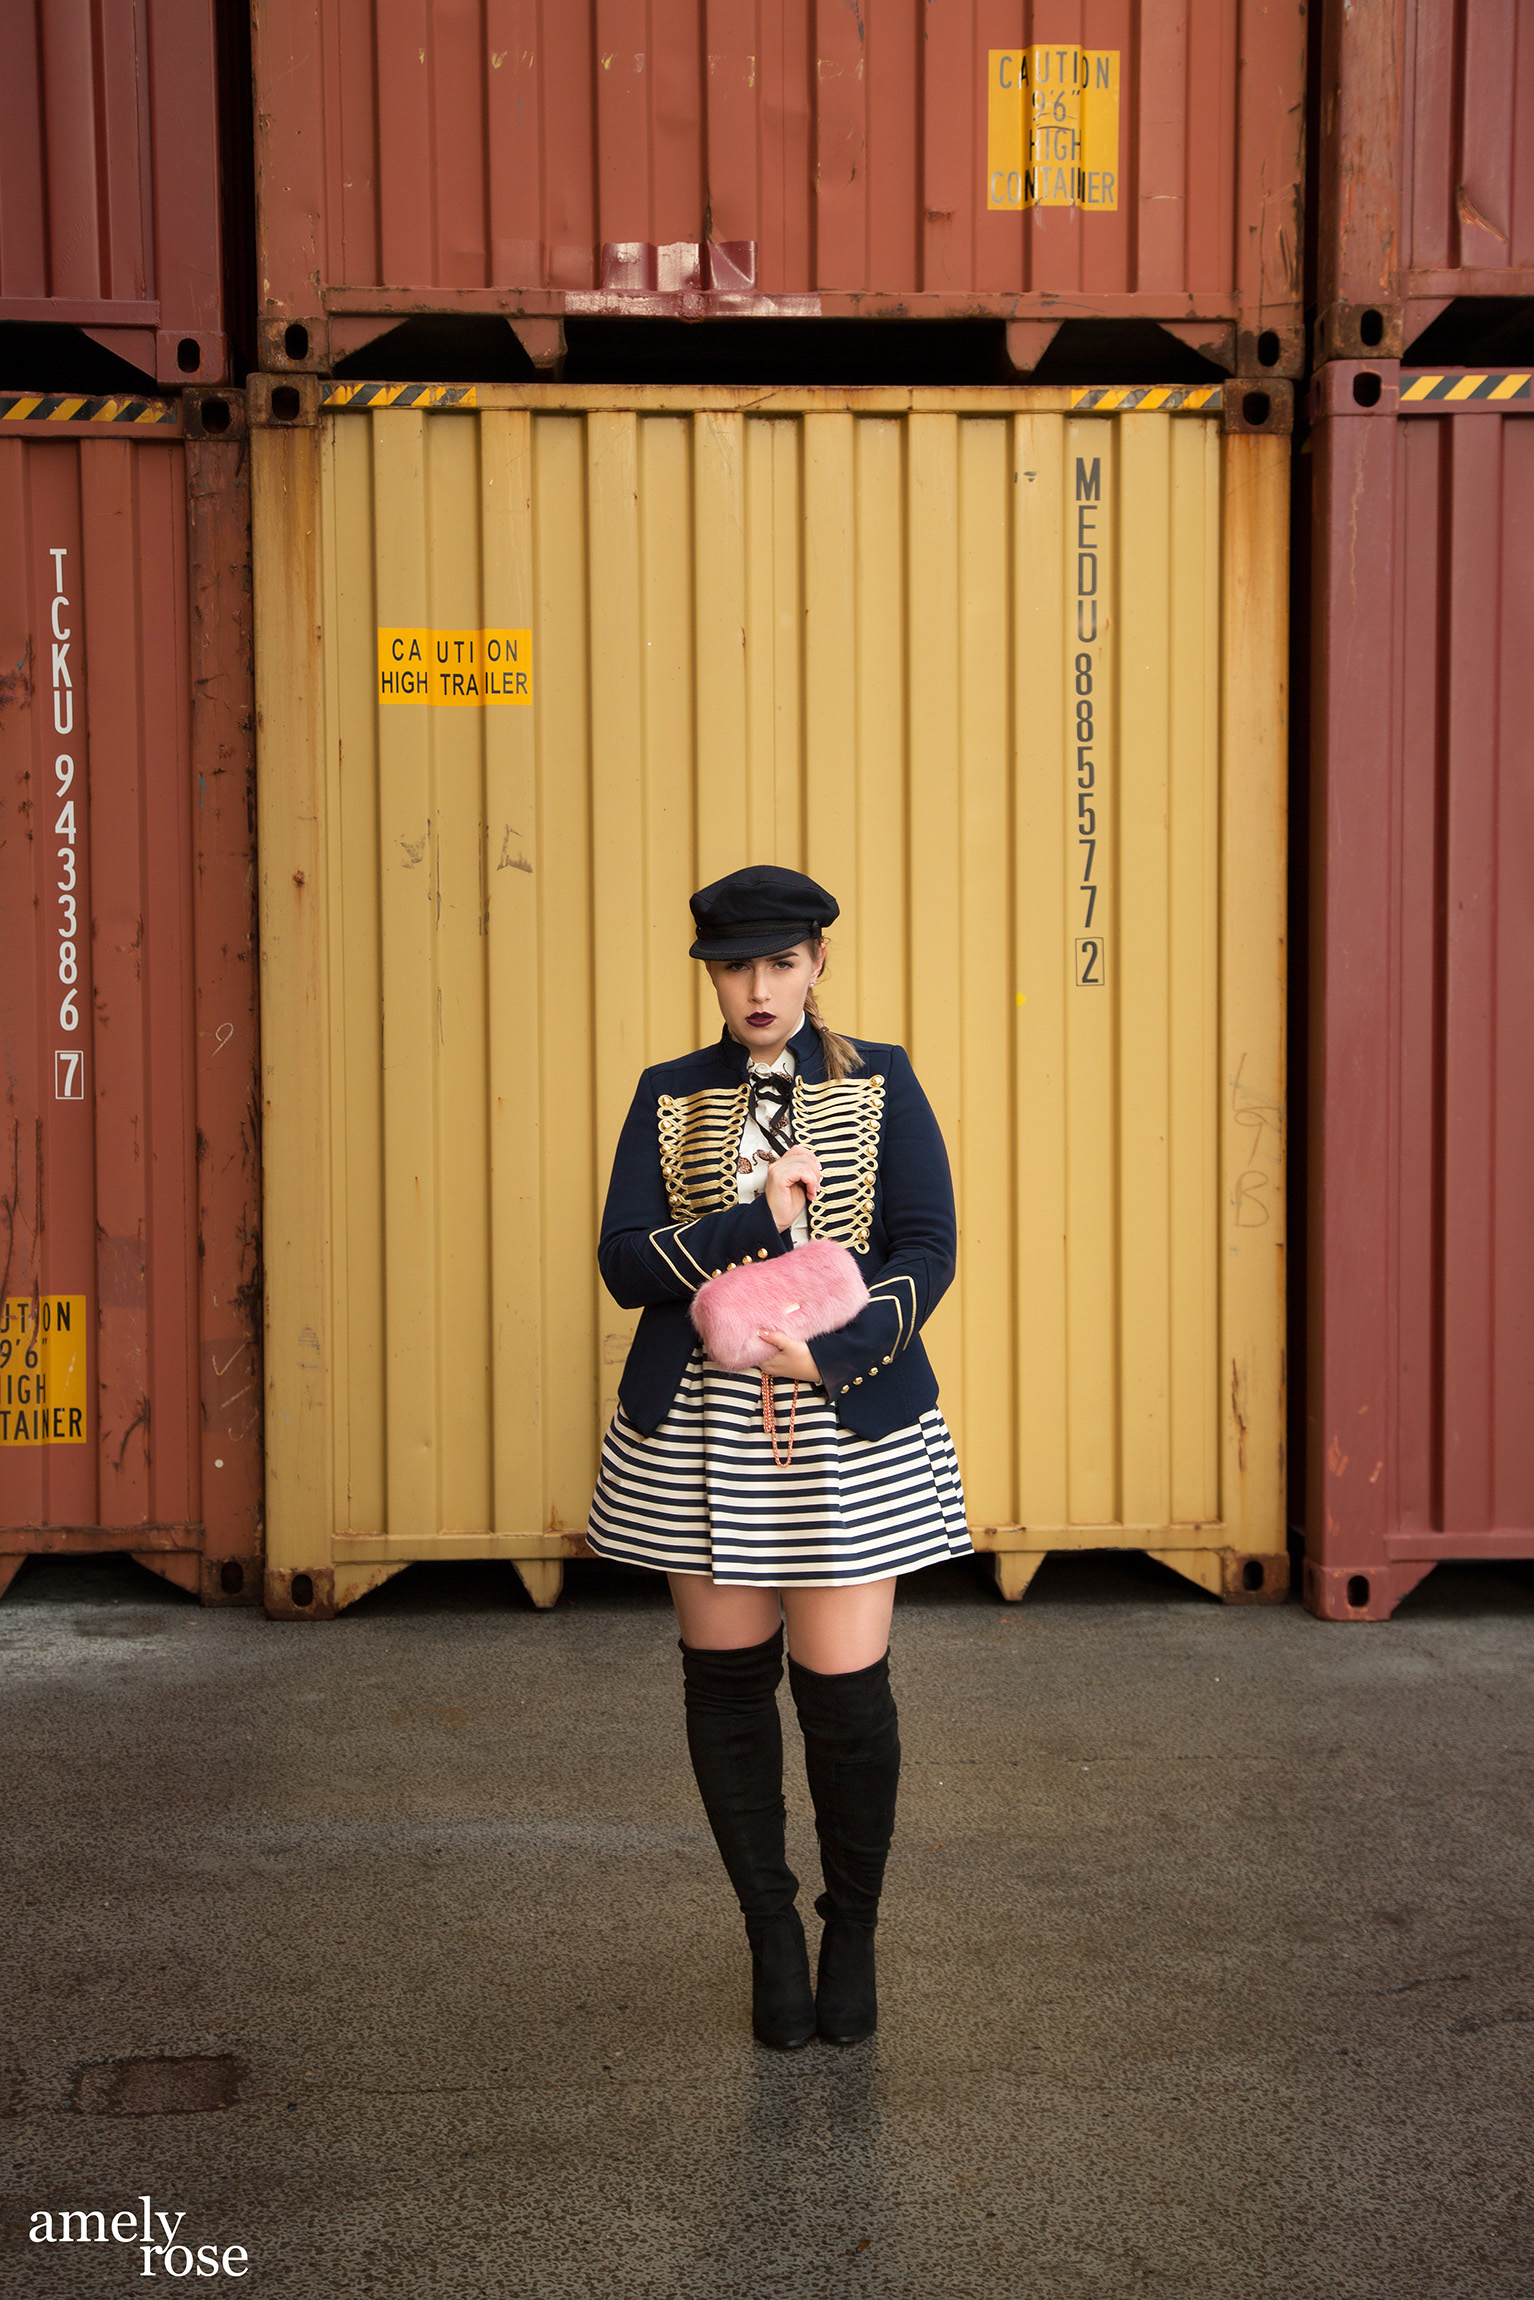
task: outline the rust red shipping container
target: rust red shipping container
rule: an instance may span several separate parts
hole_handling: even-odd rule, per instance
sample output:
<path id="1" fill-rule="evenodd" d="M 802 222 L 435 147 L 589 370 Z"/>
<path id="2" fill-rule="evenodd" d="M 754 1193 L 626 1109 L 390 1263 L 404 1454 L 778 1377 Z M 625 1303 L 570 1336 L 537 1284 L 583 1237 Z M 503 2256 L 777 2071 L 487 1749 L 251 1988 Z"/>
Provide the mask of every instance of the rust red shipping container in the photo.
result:
<path id="1" fill-rule="evenodd" d="M 0 321 L 71 324 L 164 384 L 217 383 L 228 374 L 223 298 L 214 0 L 113 0 L 105 8 L 84 0 L 3 0 L 0 25 L 6 73 L 5 124 L 0 140 Z"/>
<path id="2" fill-rule="evenodd" d="M 1517 0 L 1328 0 L 1323 22 L 1317 245 L 1317 361 L 1351 357 L 1398 357 L 1453 299 L 1465 296 L 1534 296 L 1534 15 Z"/>
<path id="3" fill-rule="evenodd" d="M 1410 372 L 1389 363 L 1332 362 L 1314 385 L 1312 905 L 1306 1602 L 1328 1619 L 1382 1619 L 1440 1558 L 1534 1557 L 1534 1196 L 1529 1187 L 1534 1070 L 1534 373 Z"/>
<path id="4" fill-rule="evenodd" d="M 1299 0 L 1202 0 L 1190 9 L 1139 8 L 1130 0 L 1069 0 L 1050 8 L 996 0 L 880 0 L 876 9 L 834 0 L 528 0 L 467 10 L 369 0 L 256 0 L 254 35 L 263 366 L 325 369 L 415 313 L 505 312 L 540 367 L 556 364 L 566 315 L 1004 317 L 1015 362 L 1031 368 L 1062 319 L 1152 319 L 1243 374 L 1301 372 L 1300 208 L 1305 17 Z"/>
<path id="5" fill-rule="evenodd" d="M 0 1035 L 5 1091 L 0 1224 L 0 1589 L 29 1553 L 126 1550 L 173 1581 L 214 1601 L 258 1598 L 261 1509 L 257 1089 L 248 486 L 240 401 L 189 393 L 184 402 L 0 397 L 0 781 Z"/>

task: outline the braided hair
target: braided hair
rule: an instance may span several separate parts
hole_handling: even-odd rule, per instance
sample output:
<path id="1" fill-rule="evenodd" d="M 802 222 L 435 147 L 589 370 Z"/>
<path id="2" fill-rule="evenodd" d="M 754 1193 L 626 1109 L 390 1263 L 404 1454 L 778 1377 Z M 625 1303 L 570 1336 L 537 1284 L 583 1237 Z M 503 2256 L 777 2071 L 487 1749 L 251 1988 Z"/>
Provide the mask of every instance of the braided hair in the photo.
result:
<path id="1" fill-rule="evenodd" d="M 851 1042 L 828 1027 L 820 1012 L 814 989 L 812 986 L 806 994 L 804 1010 L 805 1016 L 820 1038 L 828 1079 L 839 1081 L 851 1071 L 862 1066 L 862 1057 Z M 816 946 L 821 956 L 821 979 L 825 971 L 826 942 L 822 938 Z"/>

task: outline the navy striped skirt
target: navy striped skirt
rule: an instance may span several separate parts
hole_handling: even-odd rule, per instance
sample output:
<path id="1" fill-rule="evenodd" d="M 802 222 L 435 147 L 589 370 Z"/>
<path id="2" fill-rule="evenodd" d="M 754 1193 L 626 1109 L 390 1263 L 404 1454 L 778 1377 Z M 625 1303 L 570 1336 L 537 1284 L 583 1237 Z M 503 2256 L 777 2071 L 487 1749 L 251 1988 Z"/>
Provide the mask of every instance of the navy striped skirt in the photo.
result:
<path id="1" fill-rule="evenodd" d="M 823 1389 L 800 1383 L 791 1465 L 779 1469 L 763 1427 L 760 1375 L 718 1368 L 697 1350 L 666 1417 L 648 1438 L 618 1409 L 606 1434 L 588 1529 L 589 1545 L 600 1556 L 657 1570 L 707 1575 L 722 1585 L 830 1587 L 880 1580 L 971 1552 L 959 1469 L 947 1423 L 937 1407 L 879 1441 L 842 1428 Z M 780 1453 L 785 1451 L 793 1384 L 783 1379 L 774 1384 Z"/>

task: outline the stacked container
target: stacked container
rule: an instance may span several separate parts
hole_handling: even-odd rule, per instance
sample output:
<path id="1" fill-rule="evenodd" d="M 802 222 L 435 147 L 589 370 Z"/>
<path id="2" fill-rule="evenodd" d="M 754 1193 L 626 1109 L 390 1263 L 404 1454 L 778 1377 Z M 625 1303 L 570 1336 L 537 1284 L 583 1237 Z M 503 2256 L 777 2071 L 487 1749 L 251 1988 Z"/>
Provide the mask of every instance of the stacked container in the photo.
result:
<path id="1" fill-rule="evenodd" d="M 594 1249 L 613 1145 L 640 1067 L 718 1034 L 708 983 L 685 954 L 688 893 L 748 857 L 805 867 L 842 897 L 825 1005 L 839 1027 L 908 1044 L 953 1152 L 962 1238 L 958 1281 L 927 1330 L 960 1449 L 975 1535 L 1015 1597 L 1051 1548 L 1137 1547 L 1233 1601 L 1282 1597 L 1283 977 L 1287 436 L 1246 426 L 1234 390 L 803 391 L 321 384 L 261 379 L 254 403 L 268 1274 L 268 1608 L 297 1617 L 327 1614 L 414 1559 L 506 1557 L 542 1603 L 581 1542 L 600 1438 L 635 1322 L 602 1293 Z"/>
<path id="2" fill-rule="evenodd" d="M 55 0 L 7 12 L 8 119 L 0 161 L 0 355 L 17 389 L 0 389 L 0 499 L 8 548 L 0 578 L 0 880 L 5 1275 L 0 1290 L 0 1590 L 29 1555 L 123 1551 L 208 1602 L 260 1599 L 262 1504 L 253 751 L 247 437 L 241 393 L 201 388 L 162 398 L 153 387 L 224 379 L 233 360 L 221 160 L 244 149 L 212 0 L 125 0 L 109 9 Z M 144 375 L 144 393 L 48 388 L 103 355 Z"/>
<path id="3" fill-rule="evenodd" d="M 0 394 L 0 497 L 11 548 L 0 576 L 0 856 L 7 947 L 0 1010 L 5 1069 L 5 1279 L 0 1307 L 0 1587 L 30 1554 L 123 1551 L 209 1601 L 251 1601 L 260 1589 L 259 1116 L 252 1093 L 256 1030 L 247 453 L 241 400 L 213 392 L 173 401 Z"/>
<path id="4" fill-rule="evenodd" d="M 1187 12 L 1096 0 L 1043 9 L 1022 0 L 885 0 L 868 10 L 837 0 L 773 0 L 745 10 L 710 0 L 620 0 L 591 9 L 545 0 L 506 10 L 384 7 L 381 0 L 258 0 L 255 23 L 263 367 L 331 372 L 403 321 L 423 314 L 504 315 L 539 373 L 558 373 L 568 320 L 621 317 L 1005 319 L 1013 367 L 1032 371 L 1064 320 L 1152 321 L 1232 374 L 1293 377 L 1303 370 L 1300 202 L 1305 41 L 1302 0 L 1207 0 Z"/>
<path id="5" fill-rule="evenodd" d="M 480 16 L 356 0 L 262 0 L 254 30 L 263 374 L 252 397 L 262 806 L 271 1611 L 323 1616 L 415 1558 L 504 1556 L 545 1603 L 582 1540 L 598 1447 L 632 1325 L 600 1291 L 594 1240 L 617 1128 L 638 1068 L 716 1033 L 682 930 L 691 888 L 752 858 L 817 870 L 842 893 L 834 1019 L 908 1044 L 945 1126 L 959 1183 L 962 1274 L 928 1331 L 959 1438 L 976 1535 L 1014 1598 L 1052 1548 L 1138 1547 L 1231 1600 L 1282 1596 L 1283 859 L 1289 383 L 1300 370 L 1304 10 L 1220 0 L 1185 17 L 1102 0 L 1056 15 L 919 0 L 867 10 L 786 0 L 744 14 L 701 0 Z M 583 387 L 562 377 L 592 322 L 621 374 L 625 322 L 694 320 L 699 373 L 733 323 L 903 319 L 1003 324 L 1012 374 L 1032 372 L 1067 321 L 1229 381 L 1052 389 Z M 398 328 L 508 322 L 527 382 L 387 383 Z"/>
<path id="6" fill-rule="evenodd" d="M 751 856 L 807 866 L 847 889 L 835 1019 L 911 1045 L 955 1153 L 962 1277 L 932 1324 L 981 1545 L 1014 1597 L 1051 1548 L 1140 1547 L 1229 1598 L 1282 1595 L 1283 804 L 1287 437 L 1301 344 L 1302 7 L 1219 0 L 1186 13 L 1083 0 L 1047 23 L 1013 2 L 771 0 L 744 19 L 710 0 L 401 14 L 378 0 L 257 0 L 253 168 L 209 0 L 27 13 L 0 186 L 0 320 L 74 328 L 164 385 L 227 373 L 233 212 L 259 204 L 262 375 L 252 389 L 270 1063 L 255 1096 L 246 452 L 242 409 L 227 395 L 0 394 L 0 472 L 17 546 L 0 599 L 10 1243 L 0 1307 L 0 1580 L 33 1550 L 124 1548 L 206 1596 L 248 1597 L 258 1582 L 257 1124 L 269 1119 L 271 1610 L 318 1617 L 416 1557 L 505 1556 L 546 1603 L 581 1530 L 628 1327 L 598 1290 L 591 1247 L 627 1077 L 713 1027 L 674 923 L 691 886 Z M 1534 51 L 1513 0 L 1335 0 L 1321 25 L 1311 411 L 1313 795 L 1306 1599 L 1331 1618 L 1378 1618 L 1441 1556 L 1534 1555 L 1534 1238 L 1517 1185 L 1534 1009 L 1520 675 L 1533 362 L 1469 364 L 1444 345 L 1519 341 L 1534 304 L 1534 219 L 1518 167 L 1534 126 Z M 744 322 L 849 322 L 869 345 L 892 319 L 989 322 L 1013 382 L 976 389 L 579 386 L 563 372 L 593 326 L 622 374 L 625 321 L 695 321 L 703 348 Z M 517 383 L 348 380 L 417 321 L 495 329 Z M 1203 382 L 1071 383 L 1085 322 L 1096 357 L 1157 344 Z"/>
<path id="7" fill-rule="evenodd" d="M 1534 141 L 1534 34 L 1519 0 L 1329 0 L 1323 15 L 1316 278 L 1316 360 L 1400 358 L 1459 299 L 1514 299 L 1534 296 L 1534 181 L 1527 158 Z"/>
<path id="8" fill-rule="evenodd" d="M 225 304 L 215 0 L 117 0 L 100 9 L 83 0 L 47 0 L 45 7 L 12 6 L 5 13 L 6 127 L 0 146 L 0 322 L 73 327 L 162 385 L 222 383 L 230 372 Z M 15 380 L 44 385 L 54 377 L 30 374 Z"/>
<path id="9" fill-rule="evenodd" d="M 1306 1603 L 1325 1619 L 1382 1620 L 1438 1559 L 1534 1557 L 1534 1239 L 1522 1179 L 1534 1092 L 1534 820 L 1527 634 L 1534 622 L 1532 362 L 1519 367 L 1417 364 L 1416 342 L 1435 321 L 1473 329 L 1494 297 L 1500 327 L 1534 329 L 1534 267 L 1534 215 L 1518 167 L 1534 129 L 1534 40 L 1513 1 L 1355 0 L 1330 11 L 1320 214 L 1318 370 L 1312 390 L 1312 834 Z"/>

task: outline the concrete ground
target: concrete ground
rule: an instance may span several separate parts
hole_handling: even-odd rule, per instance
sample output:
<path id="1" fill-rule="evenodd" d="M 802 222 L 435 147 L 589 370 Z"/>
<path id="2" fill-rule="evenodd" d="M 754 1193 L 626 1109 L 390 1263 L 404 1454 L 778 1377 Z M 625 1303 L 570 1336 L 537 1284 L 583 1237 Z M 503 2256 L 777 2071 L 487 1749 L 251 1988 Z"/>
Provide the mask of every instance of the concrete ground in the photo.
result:
<path id="1" fill-rule="evenodd" d="M 895 1637 L 907 1770 L 881 1943 L 884 2027 L 870 2046 L 779 2058 L 749 2041 L 744 1943 L 686 1770 L 673 1633 L 655 1582 L 578 1568 L 556 1613 L 534 1615 L 507 1568 L 416 1568 L 331 1625 L 274 1625 L 247 1611 L 206 1612 L 123 1561 L 28 1565 L 0 1609 L 0 1744 L 6 1753 L 5 2034 L 0 2049 L 0 2279 L 15 2293 L 78 2300 L 142 2290 L 144 2254 L 123 2242 L 30 2243 L 34 2213 L 163 2211 L 188 2250 L 154 2261 L 159 2287 L 249 2260 L 242 2289 L 276 2295 L 666 2300 L 853 2295 L 1203 2300 L 1528 2300 L 1534 2293 L 1530 1776 L 1534 1582 L 1524 1569 L 1441 1569 L 1382 1627 L 1319 1626 L 1298 1608 L 1225 1610 L 1140 1558 L 1049 1564 L 1023 1606 L 1007 1609 L 968 1564 L 908 1584 Z M 792 1831 L 806 1880 L 816 1876 L 802 1780 L 791 1774 Z"/>

